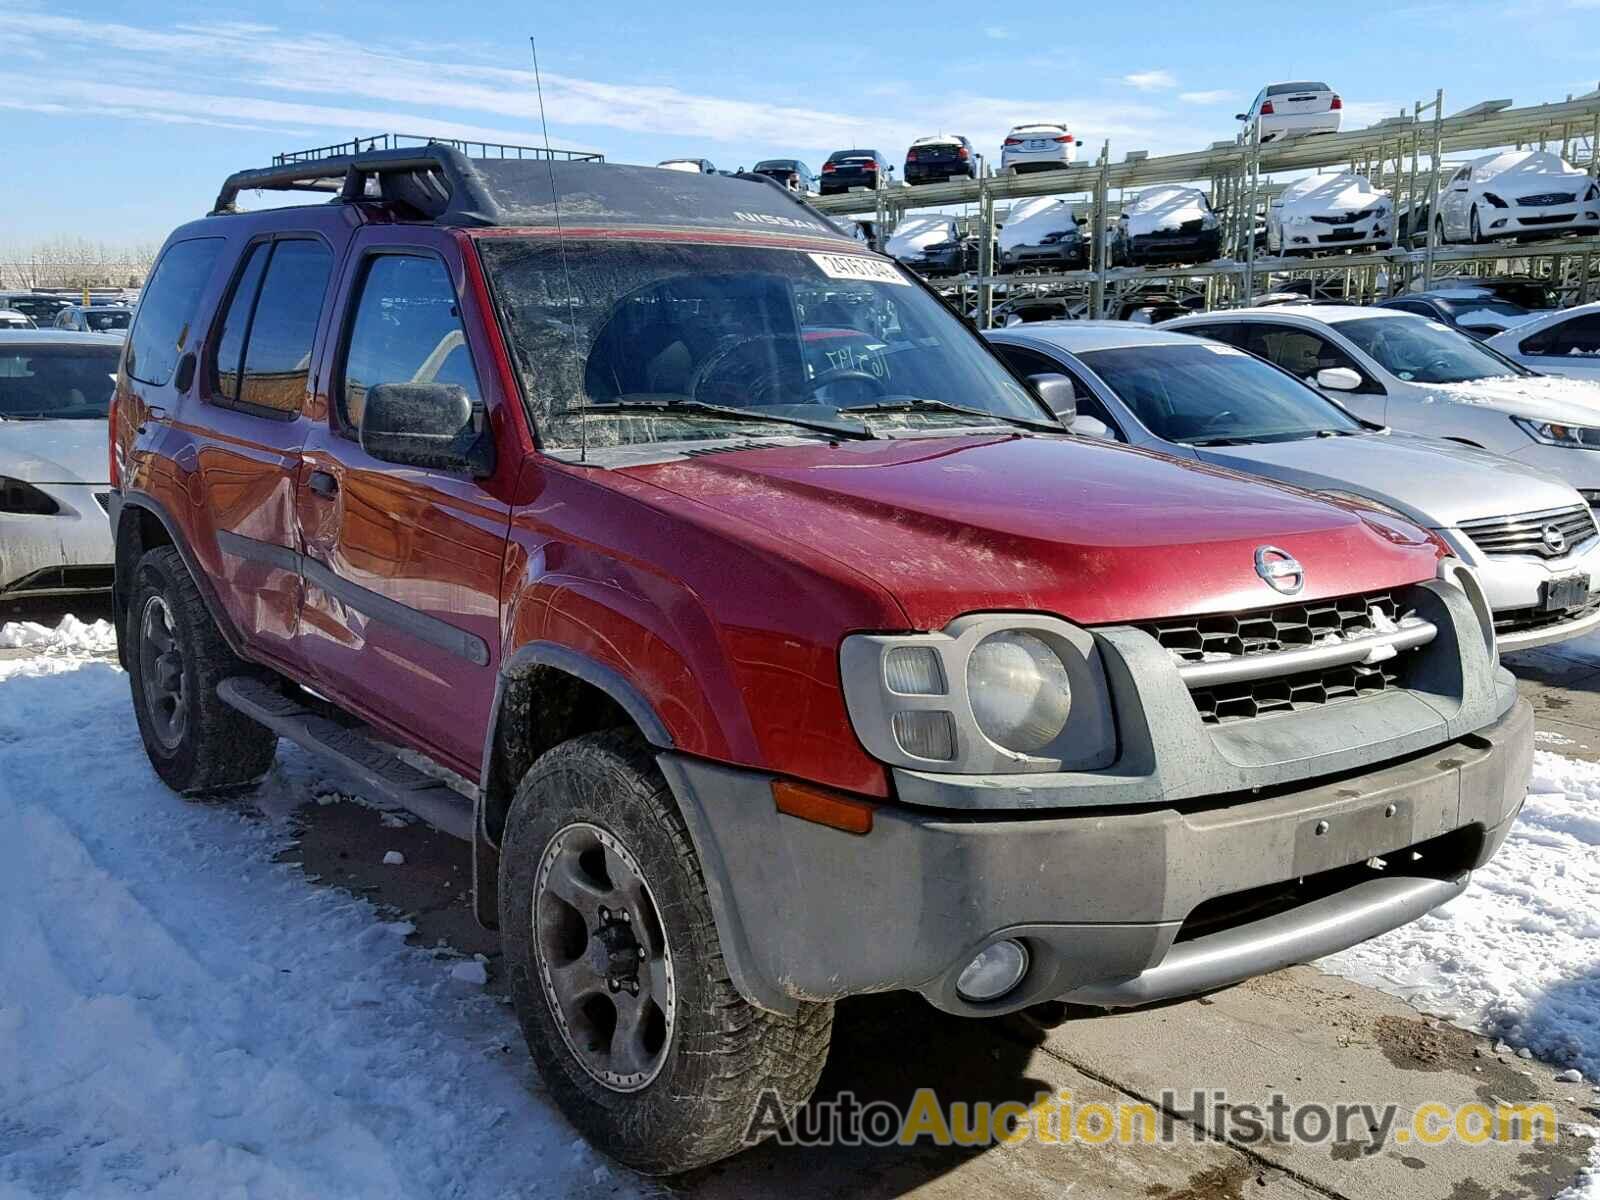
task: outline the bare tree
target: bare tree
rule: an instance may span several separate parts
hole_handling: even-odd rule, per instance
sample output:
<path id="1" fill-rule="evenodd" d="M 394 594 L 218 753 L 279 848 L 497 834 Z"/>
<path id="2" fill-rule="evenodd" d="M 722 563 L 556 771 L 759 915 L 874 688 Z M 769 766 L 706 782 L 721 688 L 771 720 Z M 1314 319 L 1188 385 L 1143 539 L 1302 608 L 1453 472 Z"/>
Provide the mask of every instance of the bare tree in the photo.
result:
<path id="1" fill-rule="evenodd" d="M 139 287 L 143 284 L 153 264 L 158 248 L 153 243 L 113 244 L 80 237 L 59 236 L 28 244 L 10 243 L 0 246 L 0 287 L 17 290 Z"/>

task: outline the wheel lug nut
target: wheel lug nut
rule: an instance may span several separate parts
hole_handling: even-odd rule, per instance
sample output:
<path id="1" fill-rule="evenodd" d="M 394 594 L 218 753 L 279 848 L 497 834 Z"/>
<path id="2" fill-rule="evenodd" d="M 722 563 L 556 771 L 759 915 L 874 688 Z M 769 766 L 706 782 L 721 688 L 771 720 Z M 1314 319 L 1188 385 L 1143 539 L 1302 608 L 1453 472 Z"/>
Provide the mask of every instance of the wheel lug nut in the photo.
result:
<path id="1" fill-rule="evenodd" d="M 610 919 L 610 912 L 606 907 L 602 906 L 598 911 L 599 918 L 603 921 Z"/>
<path id="2" fill-rule="evenodd" d="M 620 915 L 623 923 L 631 923 L 631 914 L 624 910 Z"/>
<path id="3" fill-rule="evenodd" d="M 639 947 L 637 951 L 637 955 L 640 960 L 644 960 L 648 955 L 644 947 Z"/>
<path id="4" fill-rule="evenodd" d="M 620 988 L 619 981 L 614 978 L 608 980 L 608 985 L 611 992 L 617 992 Z"/>

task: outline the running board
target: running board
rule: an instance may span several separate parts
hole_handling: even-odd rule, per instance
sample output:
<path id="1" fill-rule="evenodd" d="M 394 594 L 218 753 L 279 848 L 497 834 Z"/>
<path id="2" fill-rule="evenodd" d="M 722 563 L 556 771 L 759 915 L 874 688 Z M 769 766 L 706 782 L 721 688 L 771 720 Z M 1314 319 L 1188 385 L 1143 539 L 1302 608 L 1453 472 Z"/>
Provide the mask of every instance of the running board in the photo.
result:
<path id="1" fill-rule="evenodd" d="M 402 807 L 438 830 L 467 841 L 473 840 L 473 804 L 453 788 L 403 761 L 392 749 L 368 738 L 361 727 L 347 727 L 304 704 L 264 680 L 245 676 L 226 677 L 218 686 L 218 695 L 226 704 L 283 737 L 330 762 L 359 782 L 364 793 Z"/>

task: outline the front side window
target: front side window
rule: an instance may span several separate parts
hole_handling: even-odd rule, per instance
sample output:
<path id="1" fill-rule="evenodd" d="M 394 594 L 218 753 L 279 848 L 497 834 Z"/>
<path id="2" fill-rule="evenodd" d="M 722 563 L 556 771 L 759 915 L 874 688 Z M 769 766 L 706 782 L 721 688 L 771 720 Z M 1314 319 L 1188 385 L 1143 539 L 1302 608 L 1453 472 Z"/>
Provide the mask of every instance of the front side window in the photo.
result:
<path id="1" fill-rule="evenodd" d="M 1524 373 L 1471 338 L 1434 322 L 1401 315 L 1393 317 L 1372 317 L 1332 322 L 1334 328 L 1399 380 L 1429 384 L 1448 384 Z"/>
<path id="2" fill-rule="evenodd" d="M 481 400 L 481 394 L 468 347 L 451 278 L 441 260 L 427 255 L 383 254 L 367 259 L 345 356 L 343 382 L 339 397 L 339 414 L 348 434 L 359 430 L 367 392 L 378 385 L 400 383 L 435 383 L 460 385 L 474 404 Z"/>
<path id="3" fill-rule="evenodd" d="M 179 358 L 194 340 L 191 328 L 202 292 L 224 243 L 222 238 L 200 238 L 175 243 L 163 254 L 142 293 L 141 303 L 129 337 L 126 369 L 132 378 L 154 386 L 164 386 L 170 381 Z"/>
<path id="4" fill-rule="evenodd" d="M 1156 437 L 1166 441 L 1195 445 L 1296 440 L 1328 433 L 1356 433 L 1362 424 L 1313 390 L 1262 361 L 1231 346 L 1170 344 L 1117 348 L 1085 352 L 1081 359 Z"/>
<path id="5" fill-rule="evenodd" d="M 569 241 L 563 246 L 548 239 L 483 238 L 479 245 L 542 444 L 551 448 L 755 435 L 749 414 L 773 416 L 772 434 L 792 433 L 798 420 L 860 431 L 865 424 L 937 429 L 1014 420 L 1050 422 L 1049 416 L 948 308 L 890 263 L 856 254 L 711 244 Z M 743 411 L 741 423 L 681 411 L 689 404 Z M 619 409 L 662 408 L 661 416 Z"/>
<path id="6" fill-rule="evenodd" d="M 119 346 L 12 345 L 0 349 L 0 420 L 103 419 L 107 414 L 121 350 Z"/>
<path id="7" fill-rule="evenodd" d="M 994 348 L 1012 368 L 1025 377 L 1040 374 L 1058 374 L 1066 376 L 1073 383 L 1076 415 L 1092 417 L 1105 424 L 1109 433 L 1118 440 L 1126 440 L 1117 422 L 1101 400 L 1088 386 L 1080 374 L 1064 364 L 1033 350 L 997 343 Z"/>

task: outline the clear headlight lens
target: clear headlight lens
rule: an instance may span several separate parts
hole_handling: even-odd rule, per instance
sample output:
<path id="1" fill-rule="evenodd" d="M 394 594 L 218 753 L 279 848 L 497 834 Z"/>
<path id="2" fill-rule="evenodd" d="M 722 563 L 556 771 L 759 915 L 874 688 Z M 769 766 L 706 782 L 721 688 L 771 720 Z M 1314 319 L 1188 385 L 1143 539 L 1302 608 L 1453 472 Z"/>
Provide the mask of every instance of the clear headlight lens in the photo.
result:
<path id="1" fill-rule="evenodd" d="M 1022 631 L 1005 631 L 989 636 L 975 648 L 968 662 L 967 681 L 968 698 L 978 727 L 992 742 L 1016 753 L 1033 754 L 1052 743 L 1065 728 L 1071 709 L 1071 693 L 1066 666 L 1044 640 Z"/>
<path id="2" fill-rule="evenodd" d="M 1549 422 L 1513 416 L 1512 421 L 1537 442 L 1552 445 L 1600 449 L 1600 428 Z"/>

